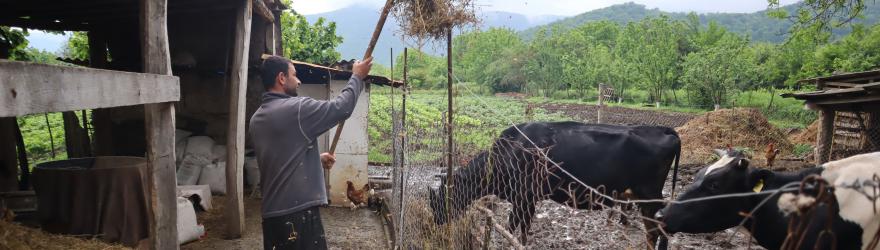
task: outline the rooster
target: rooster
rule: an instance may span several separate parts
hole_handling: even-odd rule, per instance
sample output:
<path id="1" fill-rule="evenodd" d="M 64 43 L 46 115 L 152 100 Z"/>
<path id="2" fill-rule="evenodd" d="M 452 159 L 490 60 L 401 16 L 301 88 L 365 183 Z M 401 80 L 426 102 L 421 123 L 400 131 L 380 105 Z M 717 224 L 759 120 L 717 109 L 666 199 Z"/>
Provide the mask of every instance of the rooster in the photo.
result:
<path id="1" fill-rule="evenodd" d="M 780 151 L 779 149 L 774 148 L 774 143 L 769 143 L 767 146 L 766 153 L 765 151 L 766 165 L 768 167 L 772 167 L 775 159 L 777 155 Z"/>
<path id="2" fill-rule="evenodd" d="M 8 222 L 12 222 L 14 220 L 15 216 L 15 215 L 11 209 L 7 208 L 7 207 L 4 200 L 0 199 L 0 220 Z"/>
<path id="3" fill-rule="evenodd" d="M 367 205 L 369 200 L 370 196 L 374 194 L 374 190 L 370 186 L 369 184 L 365 184 L 360 190 L 355 189 L 354 185 L 351 181 L 347 181 L 347 189 L 346 194 L 348 199 L 349 199 L 352 210 L 353 210 L 359 207 Z"/>

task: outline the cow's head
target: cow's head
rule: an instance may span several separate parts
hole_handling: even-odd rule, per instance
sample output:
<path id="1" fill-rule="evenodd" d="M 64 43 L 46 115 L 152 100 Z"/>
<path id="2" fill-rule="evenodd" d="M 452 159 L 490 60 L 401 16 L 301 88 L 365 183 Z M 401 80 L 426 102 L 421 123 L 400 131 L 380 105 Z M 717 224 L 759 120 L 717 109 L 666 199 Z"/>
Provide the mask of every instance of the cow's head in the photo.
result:
<path id="1" fill-rule="evenodd" d="M 440 225 L 444 224 L 450 220 L 455 218 L 474 200 L 487 194 L 487 189 L 484 188 L 485 183 L 484 178 L 488 154 L 484 152 L 471 159 L 466 166 L 458 169 L 453 172 L 452 185 L 447 185 L 447 179 L 445 175 L 441 175 L 441 183 L 439 187 L 430 189 L 429 204 L 433 213 L 435 222 Z M 447 188 L 448 192 L 449 206 L 447 207 Z M 450 210 L 447 215 L 447 208 Z"/>
<path id="2" fill-rule="evenodd" d="M 433 214 L 434 220 L 436 224 L 441 225 L 445 224 L 448 220 L 446 210 L 446 196 L 445 179 L 438 188 L 434 188 L 430 189 L 429 205 Z"/>
<path id="3" fill-rule="evenodd" d="M 665 223 L 664 229 L 669 233 L 681 232 L 692 233 L 698 233 L 715 232 L 736 226 L 743 219 L 739 212 L 749 212 L 755 205 L 752 197 L 738 197 L 697 201 L 685 203 L 671 203 L 657 214 L 657 219 Z M 751 168 L 748 161 L 742 153 L 734 150 L 715 150 L 720 159 L 713 164 L 701 169 L 694 178 L 694 182 L 687 187 L 685 192 L 675 200 L 684 201 L 700 198 L 725 194 L 752 192 L 761 188 L 764 180 L 773 173 L 767 170 Z"/>

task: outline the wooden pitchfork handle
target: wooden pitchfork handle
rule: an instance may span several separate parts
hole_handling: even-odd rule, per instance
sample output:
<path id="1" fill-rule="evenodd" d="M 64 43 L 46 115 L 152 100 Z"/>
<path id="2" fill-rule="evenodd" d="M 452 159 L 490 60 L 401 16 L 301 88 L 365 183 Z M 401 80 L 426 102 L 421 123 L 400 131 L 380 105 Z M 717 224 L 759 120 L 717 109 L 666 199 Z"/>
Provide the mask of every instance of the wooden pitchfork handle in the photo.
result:
<path id="1" fill-rule="evenodd" d="M 369 44 L 363 58 L 364 59 L 370 58 L 386 21 L 388 15 L 393 5 L 394 0 L 387 0 L 383 8 L 382 12 L 374 30 Z M 341 133 L 345 124 L 345 120 L 343 120 L 338 123 L 337 128 L 330 147 L 329 153 L 335 156 L 335 150 L 336 150 Z M 324 175 L 325 181 L 328 197 L 328 202 L 329 204 L 330 191 L 329 170 L 324 168 Z"/>
<path id="2" fill-rule="evenodd" d="M 375 47 L 384 25 L 391 8 L 393 4 L 394 0 L 387 0 L 373 33 L 369 44 L 363 58 L 365 59 L 370 58 Z M 333 139 L 331 145 L 329 152 L 332 154 L 334 154 L 343 128 L 345 123 L 345 120 L 339 122 Z"/>

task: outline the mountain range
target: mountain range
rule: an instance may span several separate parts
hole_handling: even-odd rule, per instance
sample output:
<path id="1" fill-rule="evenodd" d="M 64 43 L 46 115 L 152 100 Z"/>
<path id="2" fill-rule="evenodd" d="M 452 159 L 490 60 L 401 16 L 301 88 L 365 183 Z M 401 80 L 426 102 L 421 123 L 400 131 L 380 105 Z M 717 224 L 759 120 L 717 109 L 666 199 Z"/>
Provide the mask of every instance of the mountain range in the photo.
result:
<path id="1" fill-rule="evenodd" d="M 336 22 L 336 33 L 343 37 L 343 41 L 337 49 L 341 54 L 343 59 L 361 59 L 368 44 L 380 14 L 378 9 L 364 5 L 355 4 L 344 8 L 329 12 L 304 16 L 311 24 L 321 17 Z M 565 17 L 562 16 L 542 16 L 530 18 L 521 14 L 506 12 L 489 11 L 480 13 L 481 24 L 477 28 L 484 29 L 490 27 L 506 27 L 518 32 L 529 28 L 547 24 Z M 374 51 L 374 57 L 376 61 L 384 65 L 389 65 L 391 56 L 389 49 L 393 48 L 395 54 L 400 53 L 405 46 L 413 47 L 417 46 L 411 42 L 404 42 L 398 33 L 399 21 L 390 14 L 383 28 L 380 38 Z M 445 42 L 442 46 L 427 44 L 421 48 L 430 54 L 445 55 Z M 467 27 L 471 30 L 476 27 Z"/>
<path id="2" fill-rule="evenodd" d="M 556 26 L 566 30 L 592 21 L 608 20 L 623 24 L 640 20 L 649 17 L 665 15 L 678 20 L 685 20 L 689 14 L 682 12 L 668 12 L 657 9 L 648 9 L 643 5 L 632 3 L 624 3 L 590 11 L 570 17 L 558 16 L 543 16 L 530 18 L 522 14 L 494 11 L 480 12 L 481 25 L 467 29 L 469 30 L 496 27 L 506 27 L 518 32 L 523 38 L 528 39 L 541 29 Z M 321 17 L 337 23 L 336 33 L 343 37 L 343 42 L 337 49 L 341 54 L 343 59 L 361 58 L 379 18 L 379 10 L 365 5 L 356 4 L 338 10 L 306 16 L 307 20 L 311 23 Z M 774 42 L 783 42 L 792 23 L 788 20 L 777 19 L 769 16 L 767 10 L 750 13 L 706 13 L 698 14 L 700 21 L 704 25 L 713 20 L 730 31 L 748 35 L 753 41 Z M 394 48 L 394 54 L 400 53 L 405 46 L 416 47 L 411 43 L 404 42 L 398 32 L 399 23 L 391 14 L 388 18 L 374 52 L 374 56 L 379 64 L 389 65 L 391 56 L 389 49 Z M 873 1 L 865 1 L 866 6 L 861 18 L 852 22 L 873 25 L 880 19 L 880 3 Z M 445 43 L 441 44 L 425 44 L 421 49 L 433 55 L 445 55 Z M 849 33 L 851 29 L 844 27 L 832 30 L 835 37 L 840 37 Z M 790 13 L 797 9 L 798 4 L 781 7 Z"/>

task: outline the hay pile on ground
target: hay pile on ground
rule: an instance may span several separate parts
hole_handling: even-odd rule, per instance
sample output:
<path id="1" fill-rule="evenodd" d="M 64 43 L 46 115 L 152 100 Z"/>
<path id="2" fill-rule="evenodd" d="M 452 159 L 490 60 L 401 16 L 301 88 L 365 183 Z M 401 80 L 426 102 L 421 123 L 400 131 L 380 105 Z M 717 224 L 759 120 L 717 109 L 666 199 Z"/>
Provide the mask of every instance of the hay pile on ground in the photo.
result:
<path id="1" fill-rule="evenodd" d="M 35 249 L 57 250 L 68 249 L 130 249 L 120 245 L 114 245 L 93 239 L 89 240 L 60 235 L 50 234 L 37 229 L 27 227 L 14 223 L 7 222 L 0 220 L 0 249 L 24 250 Z"/>
<path id="2" fill-rule="evenodd" d="M 403 239 L 407 249 L 446 249 L 449 243 L 457 249 L 462 248 L 466 249 L 477 248 L 480 246 L 474 246 L 474 239 L 479 237 L 472 234 L 481 225 L 479 219 L 481 215 L 480 212 L 473 209 L 469 209 L 459 216 L 448 223 L 450 224 L 439 225 L 435 223 L 433 213 L 426 199 L 413 199 L 406 203 L 406 218 L 404 223 L 405 239 Z"/>
<path id="3" fill-rule="evenodd" d="M 765 159 L 764 153 L 769 143 L 773 143 L 782 152 L 777 156 L 777 160 L 784 155 L 788 155 L 793 151 L 793 146 L 788 140 L 784 132 L 770 124 L 764 116 L 757 109 L 743 108 L 725 109 L 707 113 L 696 117 L 677 129 L 682 141 L 682 164 L 705 164 L 711 162 L 715 157 L 713 149 L 729 146 L 742 149 L 751 156 L 753 165 L 763 166 Z"/>
<path id="4" fill-rule="evenodd" d="M 797 144 L 802 144 L 815 145 L 817 138 L 818 129 L 820 121 L 816 120 L 803 130 L 791 136 L 789 139 L 792 143 Z"/>

